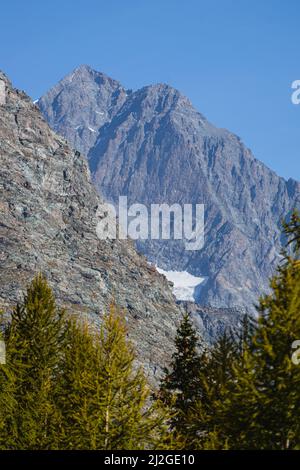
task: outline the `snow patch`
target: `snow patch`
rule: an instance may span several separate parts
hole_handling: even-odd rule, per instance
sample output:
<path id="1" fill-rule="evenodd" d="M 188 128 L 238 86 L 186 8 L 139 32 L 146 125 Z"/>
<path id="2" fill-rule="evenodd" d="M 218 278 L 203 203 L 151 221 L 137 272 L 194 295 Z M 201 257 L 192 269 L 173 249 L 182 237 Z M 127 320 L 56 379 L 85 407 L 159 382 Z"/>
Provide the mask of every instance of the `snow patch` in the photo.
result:
<path id="1" fill-rule="evenodd" d="M 95 110 L 96 114 L 103 115 L 104 115 L 104 112 L 96 111 Z"/>
<path id="2" fill-rule="evenodd" d="M 207 279 L 204 277 L 198 277 L 194 276 L 186 271 L 166 271 L 161 269 L 156 266 L 157 271 L 165 276 L 167 280 L 173 283 L 173 293 L 177 300 L 191 301 L 195 303 L 195 291 L 196 287 L 203 283 Z"/>

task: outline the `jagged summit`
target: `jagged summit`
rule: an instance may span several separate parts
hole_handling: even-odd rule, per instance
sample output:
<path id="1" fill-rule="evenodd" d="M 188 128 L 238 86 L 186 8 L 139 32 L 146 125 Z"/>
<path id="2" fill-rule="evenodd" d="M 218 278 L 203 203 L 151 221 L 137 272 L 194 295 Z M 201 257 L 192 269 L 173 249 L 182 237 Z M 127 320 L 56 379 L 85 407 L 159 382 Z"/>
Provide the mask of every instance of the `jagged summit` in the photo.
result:
<path id="1" fill-rule="evenodd" d="M 86 65 L 82 65 L 69 74 L 63 79 L 38 101 L 38 105 L 49 123 L 54 130 L 67 138 L 72 145 L 81 152 L 86 155 L 95 142 L 100 129 L 104 124 L 112 119 L 116 111 L 123 103 L 126 99 L 127 93 L 120 83 Z M 50 104 L 55 101 L 55 109 L 52 109 Z M 71 95 L 72 99 L 68 99 Z"/>
<path id="2" fill-rule="evenodd" d="M 97 71 L 88 65 L 82 64 L 74 69 L 71 73 L 65 76 L 60 82 L 70 82 L 74 80 L 80 80 L 78 79 L 87 80 L 91 80 L 101 83 L 101 81 L 110 83 L 112 86 L 121 87 L 121 83 L 115 80 L 104 73 L 99 71 Z"/>
<path id="3" fill-rule="evenodd" d="M 78 73 L 83 72 L 96 73 L 100 73 L 102 72 L 98 72 L 92 68 L 92 67 L 87 64 L 81 64 L 73 70 L 73 73 L 80 72 Z"/>
<path id="4" fill-rule="evenodd" d="M 8 79 L 4 72 L 1 70 L 0 71 L 0 79 L 6 82 L 8 82 Z"/>

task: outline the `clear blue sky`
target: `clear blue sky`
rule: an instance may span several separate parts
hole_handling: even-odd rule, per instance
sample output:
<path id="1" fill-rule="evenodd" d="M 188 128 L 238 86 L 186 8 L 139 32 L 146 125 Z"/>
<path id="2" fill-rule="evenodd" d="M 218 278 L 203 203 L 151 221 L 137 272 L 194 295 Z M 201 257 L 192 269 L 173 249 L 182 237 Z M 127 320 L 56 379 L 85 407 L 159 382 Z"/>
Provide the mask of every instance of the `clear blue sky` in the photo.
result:
<path id="1" fill-rule="evenodd" d="M 121 81 L 125 87 L 134 89 L 151 83 L 166 82 L 176 87 L 189 97 L 197 109 L 217 126 L 226 128 L 238 134 L 257 157 L 282 176 L 300 179 L 299 147 L 300 141 L 300 105 L 296 106 L 291 103 L 291 83 L 300 77 L 300 0 L 71 0 L 11 0 L 1 3 L 0 30 L 0 67 L 12 80 L 16 86 L 28 92 L 33 98 L 37 98 L 66 74 L 80 64 L 85 63 Z"/>

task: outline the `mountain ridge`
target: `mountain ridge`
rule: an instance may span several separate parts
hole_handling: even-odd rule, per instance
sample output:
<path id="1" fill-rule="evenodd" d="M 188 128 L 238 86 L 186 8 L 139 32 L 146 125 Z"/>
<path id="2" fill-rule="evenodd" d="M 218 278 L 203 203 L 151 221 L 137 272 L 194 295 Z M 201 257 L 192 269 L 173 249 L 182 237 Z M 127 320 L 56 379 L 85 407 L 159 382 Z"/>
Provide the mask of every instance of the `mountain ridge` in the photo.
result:
<path id="1" fill-rule="evenodd" d="M 274 273 L 280 259 L 281 243 L 280 223 L 283 218 L 300 205 L 300 183 L 294 180 L 286 180 L 255 158 L 239 137 L 227 130 L 217 128 L 192 106 L 191 101 L 169 85 L 158 84 L 146 86 L 123 97 L 123 101 L 118 103 L 110 117 L 100 128 L 87 155 L 96 188 L 107 199 L 117 204 L 119 195 L 127 195 L 129 204 L 137 202 L 148 205 L 152 203 L 205 203 L 206 239 L 204 250 L 188 254 L 180 241 L 167 243 L 154 241 L 138 242 L 136 247 L 163 270 L 188 271 L 193 275 L 207 277 L 208 281 L 201 287 L 197 301 L 202 304 L 217 307 L 230 307 L 241 306 L 253 309 L 259 295 L 268 291 L 268 279 Z M 47 95 L 39 101 L 42 111 L 56 108 L 54 101 Z M 76 102 L 76 94 L 62 86 L 61 90 L 67 102 Z M 68 116 L 68 107 L 59 110 L 60 117 Z M 96 107 L 91 94 L 88 98 L 90 109 Z M 63 123 L 58 132 L 68 137 Z M 82 88 L 78 82 L 75 87 L 77 94 Z"/>

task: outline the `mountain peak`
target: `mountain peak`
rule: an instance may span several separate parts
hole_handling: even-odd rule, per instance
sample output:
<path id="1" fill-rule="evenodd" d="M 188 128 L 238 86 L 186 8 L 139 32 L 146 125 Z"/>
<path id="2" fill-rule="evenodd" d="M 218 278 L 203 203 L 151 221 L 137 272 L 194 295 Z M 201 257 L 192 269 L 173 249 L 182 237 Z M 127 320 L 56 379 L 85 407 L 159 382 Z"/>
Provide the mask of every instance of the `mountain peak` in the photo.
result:
<path id="1" fill-rule="evenodd" d="M 70 143 L 71 141 L 74 147 L 86 155 L 91 147 L 95 142 L 100 128 L 108 121 L 110 121 L 126 99 L 127 95 L 125 90 L 118 81 L 114 80 L 103 73 L 97 71 L 86 65 L 81 65 L 66 76 L 55 86 L 48 91 L 38 102 L 39 107 L 54 130 L 60 134 L 65 136 Z M 48 105 L 55 102 L 55 106 L 53 109 Z"/>
<path id="2" fill-rule="evenodd" d="M 77 67 L 70 73 L 65 76 L 59 83 L 73 82 L 77 84 L 78 81 L 85 80 L 89 81 L 94 82 L 99 86 L 107 84 L 110 86 L 123 88 L 119 81 L 115 80 L 106 74 L 100 71 L 95 70 L 90 66 L 86 64 L 82 64 Z"/>
<path id="3" fill-rule="evenodd" d="M 92 67 L 87 64 L 80 64 L 79 66 L 75 68 L 73 72 L 79 71 L 78 72 L 82 71 L 83 72 L 95 72 L 95 71 Z"/>
<path id="4" fill-rule="evenodd" d="M 123 99 L 116 103 L 113 98 L 108 101 L 114 110 L 99 129 L 91 145 L 83 134 L 94 182 L 100 193 L 117 204 L 119 195 L 127 195 L 129 204 L 139 202 L 147 205 L 155 202 L 193 204 L 205 204 L 205 248 L 196 252 L 185 252 L 181 241 L 170 242 L 147 240 L 138 244 L 139 248 L 152 261 L 165 271 L 186 271 L 197 277 L 206 277 L 206 282 L 197 295 L 197 301 L 207 305 L 232 307 L 236 305 L 252 307 L 263 290 L 268 291 L 268 279 L 273 273 L 277 265 L 281 248 L 280 223 L 289 211 L 300 205 L 300 187 L 296 182 L 283 180 L 256 159 L 237 136 L 224 129 L 217 128 L 195 109 L 189 99 L 168 84 L 159 83 L 144 87 L 128 95 L 122 95 Z M 72 139 L 66 121 L 82 118 L 82 107 L 65 109 L 63 121 L 58 104 L 60 97 L 49 102 L 45 112 L 58 114 L 53 124 L 60 126 L 60 133 L 68 138 L 75 145 L 82 144 L 83 140 L 80 133 L 77 141 Z M 77 94 L 87 92 L 78 84 L 71 93 L 67 86 L 64 91 L 72 105 L 77 99 Z M 90 108 L 95 110 L 99 105 L 91 89 L 87 98 Z"/>
<path id="5" fill-rule="evenodd" d="M 11 83 L 8 78 L 4 72 L 0 70 L 0 80 L 4 81 L 6 83 L 10 86 L 11 86 Z"/>

